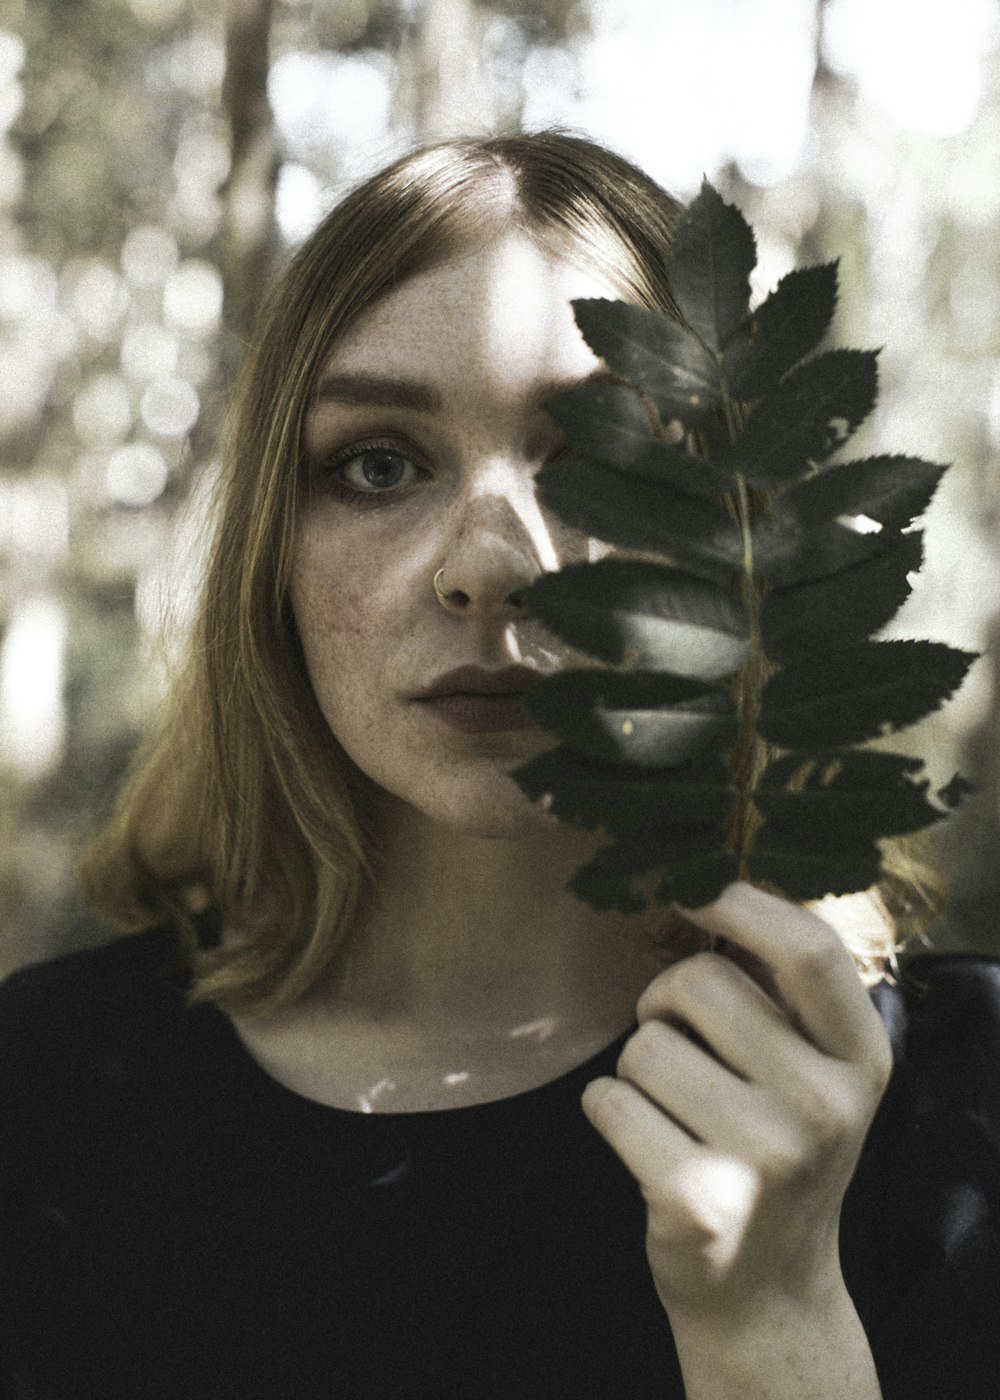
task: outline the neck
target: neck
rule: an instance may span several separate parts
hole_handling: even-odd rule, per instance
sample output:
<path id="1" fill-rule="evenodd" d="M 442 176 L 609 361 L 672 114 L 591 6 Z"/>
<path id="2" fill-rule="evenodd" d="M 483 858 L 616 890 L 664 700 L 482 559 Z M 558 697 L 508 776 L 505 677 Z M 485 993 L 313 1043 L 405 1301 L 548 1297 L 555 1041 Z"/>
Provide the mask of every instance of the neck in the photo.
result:
<path id="1" fill-rule="evenodd" d="M 519 1028 L 592 1026 L 624 1029 L 631 1019 L 635 1000 L 664 962 L 650 945 L 662 911 L 631 917 L 591 909 L 566 889 L 567 879 L 601 842 L 591 835 L 552 824 L 513 836 L 477 836 L 431 821 L 406 804 L 389 803 L 383 819 L 383 855 L 374 890 L 347 947 L 333 994 L 342 1012 L 431 1028 L 444 1037 L 462 1031 L 487 1037 Z"/>

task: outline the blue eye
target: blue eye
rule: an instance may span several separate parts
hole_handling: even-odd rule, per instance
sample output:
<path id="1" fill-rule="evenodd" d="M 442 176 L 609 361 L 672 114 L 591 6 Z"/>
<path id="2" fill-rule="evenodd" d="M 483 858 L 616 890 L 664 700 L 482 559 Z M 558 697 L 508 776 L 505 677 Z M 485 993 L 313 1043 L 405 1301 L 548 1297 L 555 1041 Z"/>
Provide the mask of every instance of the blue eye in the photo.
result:
<path id="1" fill-rule="evenodd" d="M 401 452 L 390 446 L 378 444 L 357 444 L 344 449 L 333 457 L 328 464 L 329 480 L 334 489 L 351 498 L 365 497 L 369 498 L 389 494 L 396 489 L 409 487 L 426 474 Z"/>

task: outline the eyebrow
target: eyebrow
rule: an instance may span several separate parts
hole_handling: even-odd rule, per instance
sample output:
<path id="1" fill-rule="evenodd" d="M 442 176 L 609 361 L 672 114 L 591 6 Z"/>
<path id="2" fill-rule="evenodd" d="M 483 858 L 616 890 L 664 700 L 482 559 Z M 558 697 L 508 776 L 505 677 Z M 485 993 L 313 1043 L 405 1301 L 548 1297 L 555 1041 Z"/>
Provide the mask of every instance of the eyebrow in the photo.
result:
<path id="1" fill-rule="evenodd" d="M 331 401 L 362 406 L 401 407 L 423 412 L 437 412 L 443 407 L 442 396 L 436 388 L 425 382 L 360 373 L 338 373 L 325 374 L 318 383 L 314 403 Z M 557 392 L 585 383 L 617 378 L 604 367 L 577 379 L 549 379 L 538 385 L 532 397 L 532 405 L 539 405 Z"/>

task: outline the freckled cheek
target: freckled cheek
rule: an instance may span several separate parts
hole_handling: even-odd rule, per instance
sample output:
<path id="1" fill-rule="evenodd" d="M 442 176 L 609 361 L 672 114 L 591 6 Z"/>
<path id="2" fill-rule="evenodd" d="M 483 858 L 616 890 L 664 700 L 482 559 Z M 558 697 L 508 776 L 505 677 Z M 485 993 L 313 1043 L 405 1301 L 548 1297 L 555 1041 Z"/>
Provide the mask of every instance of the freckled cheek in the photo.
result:
<path id="1" fill-rule="evenodd" d="M 379 615 L 379 600 L 364 572 L 352 569 L 349 561 L 339 557 L 334 568 L 328 549 L 318 549 L 305 541 L 296 551 L 290 589 L 291 604 L 313 686 L 325 714 L 349 700 L 351 692 L 361 693 L 369 689 L 366 679 L 372 668 L 381 665 L 387 644 L 384 619 Z"/>

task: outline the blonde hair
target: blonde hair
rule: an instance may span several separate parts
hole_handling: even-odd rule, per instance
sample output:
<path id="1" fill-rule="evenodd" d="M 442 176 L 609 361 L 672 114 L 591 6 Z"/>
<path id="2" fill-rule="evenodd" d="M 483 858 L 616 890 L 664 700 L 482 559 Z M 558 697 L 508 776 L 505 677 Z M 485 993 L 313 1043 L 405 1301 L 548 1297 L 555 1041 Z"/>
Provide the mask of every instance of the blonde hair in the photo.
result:
<path id="1" fill-rule="evenodd" d="M 312 693 L 290 610 L 288 586 L 301 492 L 303 426 L 317 374 L 337 337 L 393 287 L 514 224 L 544 248 L 611 277 L 625 299 L 676 315 L 662 260 L 682 207 L 643 173 L 595 143 L 556 131 L 500 138 L 449 142 L 417 151 L 371 178 L 332 212 L 295 256 L 265 303 L 239 376 L 224 436 L 213 545 L 187 656 L 159 725 L 142 745 L 111 817 L 84 855 L 77 872 L 88 901 L 121 929 L 134 930 L 167 921 L 179 928 L 193 973 L 192 1001 L 210 1001 L 227 1011 L 266 1015 L 296 1002 L 328 976 L 372 874 L 376 835 L 372 812 L 373 788 L 333 740 Z M 240 937 L 219 947 L 201 947 L 192 916 L 207 906 Z M 874 958 L 884 966 L 895 944 L 883 924 Z"/>

